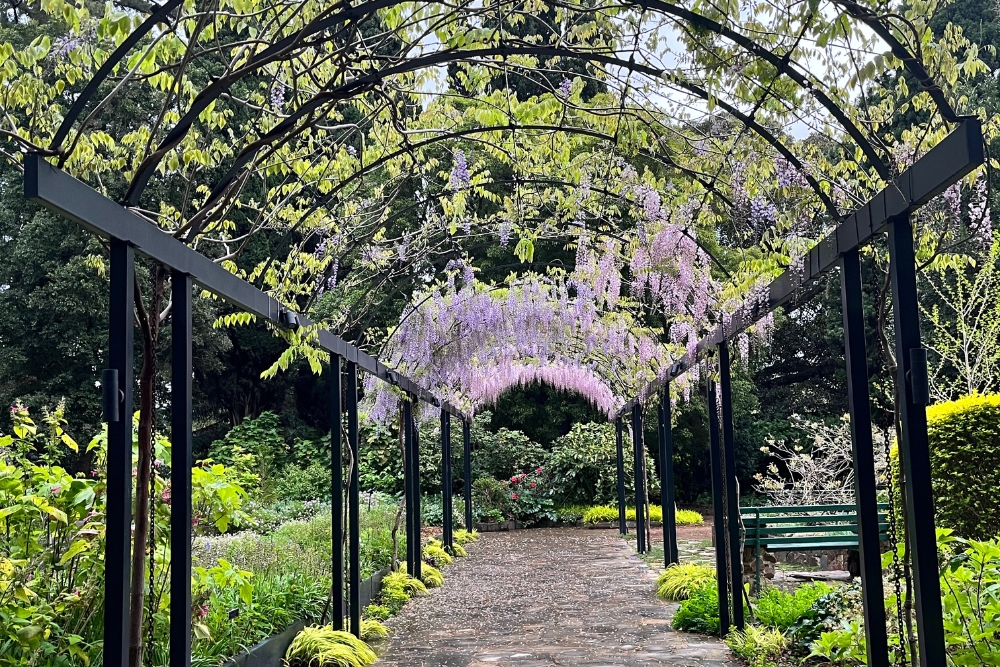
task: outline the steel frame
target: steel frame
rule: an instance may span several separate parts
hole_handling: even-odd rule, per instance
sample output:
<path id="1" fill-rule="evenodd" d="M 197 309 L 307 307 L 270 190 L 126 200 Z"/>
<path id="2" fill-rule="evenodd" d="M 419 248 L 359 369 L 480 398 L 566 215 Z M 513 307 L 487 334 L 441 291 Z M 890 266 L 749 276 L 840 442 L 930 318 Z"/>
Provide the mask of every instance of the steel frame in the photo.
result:
<path id="1" fill-rule="evenodd" d="M 363 371 L 403 390 L 414 402 L 421 401 L 439 408 L 443 416 L 454 416 L 463 422 L 468 447 L 469 417 L 456 407 L 437 399 L 431 392 L 344 340 L 278 303 L 275 299 L 44 160 L 41 154 L 29 154 L 24 158 L 26 198 L 81 225 L 110 242 L 109 371 L 104 371 L 105 418 L 108 423 L 108 461 L 105 578 L 104 659 L 106 667 L 127 667 L 129 661 L 132 493 L 131 461 L 132 445 L 135 253 L 139 253 L 172 271 L 171 432 L 174 442 L 172 544 L 174 559 L 170 577 L 170 667 L 189 667 L 191 655 L 190 611 L 191 589 L 191 450 L 192 332 L 191 313 L 194 284 L 279 327 L 315 328 L 319 346 L 330 354 L 331 388 L 331 450 L 332 538 L 336 546 L 343 541 L 343 440 L 342 374 L 346 373 L 346 431 L 351 460 L 347 505 L 348 524 L 347 601 L 350 631 L 360 636 L 360 526 L 358 412 L 358 371 Z M 416 492 L 408 497 L 407 513 L 413 533 L 407 544 L 411 574 L 420 577 L 419 436 L 411 418 L 406 429 L 412 446 L 404 463 Z M 342 550 L 333 548 L 332 622 L 338 629 L 344 627 L 344 559 Z M 409 415 L 409 401 L 403 411 Z"/>
<path id="2" fill-rule="evenodd" d="M 624 404 L 615 417 L 620 421 L 623 414 L 641 412 L 643 398 L 662 392 L 661 404 L 669 405 L 669 384 L 715 350 L 719 352 L 722 419 L 721 431 L 716 409 L 716 382 L 710 378 L 707 383 L 711 448 L 716 551 L 721 627 L 742 623 L 742 554 L 726 556 L 724 521 L 730 522 L 729 539 L 738 538 L 738 498 L 734 500 L 735 484 L 732 445 L 732 417 L 728 341 L 773 310 L 806 299 L 821 277 L 836 267 L 841 267 L 845 349 L 848 372 L 848 396 L 852 420 L 852 447 L 856 480 L 868 665 L 888 665 L 878 539 L 878 525 L 861 292 L 859 249 L 884 233 L 888 238 L 897 365 L 897 384 L 901 399 L 901 461 L 904 471 L 906 503 L 914 571 L 914 590 L 920 667 L 938 667 L 946 662 L 925 406 L 925 353 L 920 342 L 918 301 L 911 215 L 926 203 L 984 163 L 985 149 L 980 122 L 974 118 L 956 118 L 956 129 L 873 198 L 837 225 L 836 229 L 813 247 L 798 266 L 785 271 L 769 284 L 766 302 L 742 307 L 697 344 L 695 350 L 677 362 L 666 373 Z M 732 609 L 725 591 L 733 590 Z M 730 507 L 729 517 L 723 510 L 724 503 Z M 723 464 L 728 482 L 723 485 Z"/>

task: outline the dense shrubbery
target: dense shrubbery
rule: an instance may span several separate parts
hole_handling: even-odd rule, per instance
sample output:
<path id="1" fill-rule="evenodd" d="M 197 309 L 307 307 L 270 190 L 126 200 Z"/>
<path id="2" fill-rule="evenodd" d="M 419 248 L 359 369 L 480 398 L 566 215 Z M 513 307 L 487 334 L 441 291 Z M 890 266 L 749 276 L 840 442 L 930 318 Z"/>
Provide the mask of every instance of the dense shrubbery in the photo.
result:
<path id="1" fill-rule="evenodd" d="M 573 424 L 570 432 L 555 440 L 548 464 L 554 500 L 560 504 L 610 504 L 617 501 L 617 462 L 615 429 L 613 424 L 607 423 Z M 627 446 L 623 448 L 626 469 L 631 471 L 633 463 L 632 447 Z M 656 475 L 650 475 L 649 494 L 654 495 L 660 493 Z M 634 496 L 634 481 L 631 475 L 626 475 L 626 493 Z M 647 470 L 655 470 L 651 459 L 647 458 Z"/>
<path id="2" fill-rule="evenodd" d="M 1000 536 L 1000 503 L 996 503 L 996 494 L 1000 486 L 1000 395 L 973 395 L 958 400 L 928 407 L 927 413 L 937 525 L 951 527 L 960 535 L 969 539 L 987 540 Z"/>

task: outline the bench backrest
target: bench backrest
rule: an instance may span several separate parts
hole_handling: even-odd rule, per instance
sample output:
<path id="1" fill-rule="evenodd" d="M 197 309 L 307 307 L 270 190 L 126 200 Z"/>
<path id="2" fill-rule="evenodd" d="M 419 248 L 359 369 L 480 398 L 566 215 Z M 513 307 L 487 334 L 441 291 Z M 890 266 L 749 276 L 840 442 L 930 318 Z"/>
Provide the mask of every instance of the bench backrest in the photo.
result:
<path id="1" fill-rule="evenodd" d="M 855 505 L 835 505 L 752 507 L 741 507 L 740 511 L 745 531 L 745 544 L 788 549 L 803 547 L 815 549 L 828 545 L 833 549 L 857 544 L 858 533 L 857 509 Z M 878 505 L 880 541 L 888 540 L 888 504 L 882 503 Z"/>

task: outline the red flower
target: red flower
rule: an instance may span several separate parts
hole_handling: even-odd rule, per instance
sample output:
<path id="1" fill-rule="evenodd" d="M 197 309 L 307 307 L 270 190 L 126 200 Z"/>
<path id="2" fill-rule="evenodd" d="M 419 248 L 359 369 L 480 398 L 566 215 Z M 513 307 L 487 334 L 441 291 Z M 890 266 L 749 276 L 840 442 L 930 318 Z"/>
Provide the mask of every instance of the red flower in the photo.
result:
<path id="1" fill-rule="evenodd" d="M 512 484 L 516 484 L 518 480 L 518 478 L 515 474 L 510 480 Z"/>
<path id="2" fill-rule="evenodd" d="M 531 481 L 530 488 L 534 489 L 536 487 L 536 483 Z"/>
<path id="3" fill-rule="evenodd" d="M 542 467 L 538 467 L 536 470 L 536 473 L 541 473 L 542 471 Z"/>
<path id="4" fill-rule="evenodd" d="M 517 500 L 518 497 L 516 493 L 512 493 L 511 498 L 513 500 Z"/>

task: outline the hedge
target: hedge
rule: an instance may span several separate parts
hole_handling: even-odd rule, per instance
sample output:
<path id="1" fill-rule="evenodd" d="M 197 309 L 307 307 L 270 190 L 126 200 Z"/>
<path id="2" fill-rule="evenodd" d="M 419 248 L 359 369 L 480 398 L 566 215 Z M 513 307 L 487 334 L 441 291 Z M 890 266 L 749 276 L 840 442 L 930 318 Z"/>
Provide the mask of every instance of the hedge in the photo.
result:
<path id="1" fill-rule="evenodd" d="M 985 540 L 995 538 L 1000 532 L 1000 426 L 1000 395 L 973 395 L 954 401 L 931 406 L 927 411 L 932 477 L 938 527 L 952 528 L 960 535 L 968 539 Z"/>

